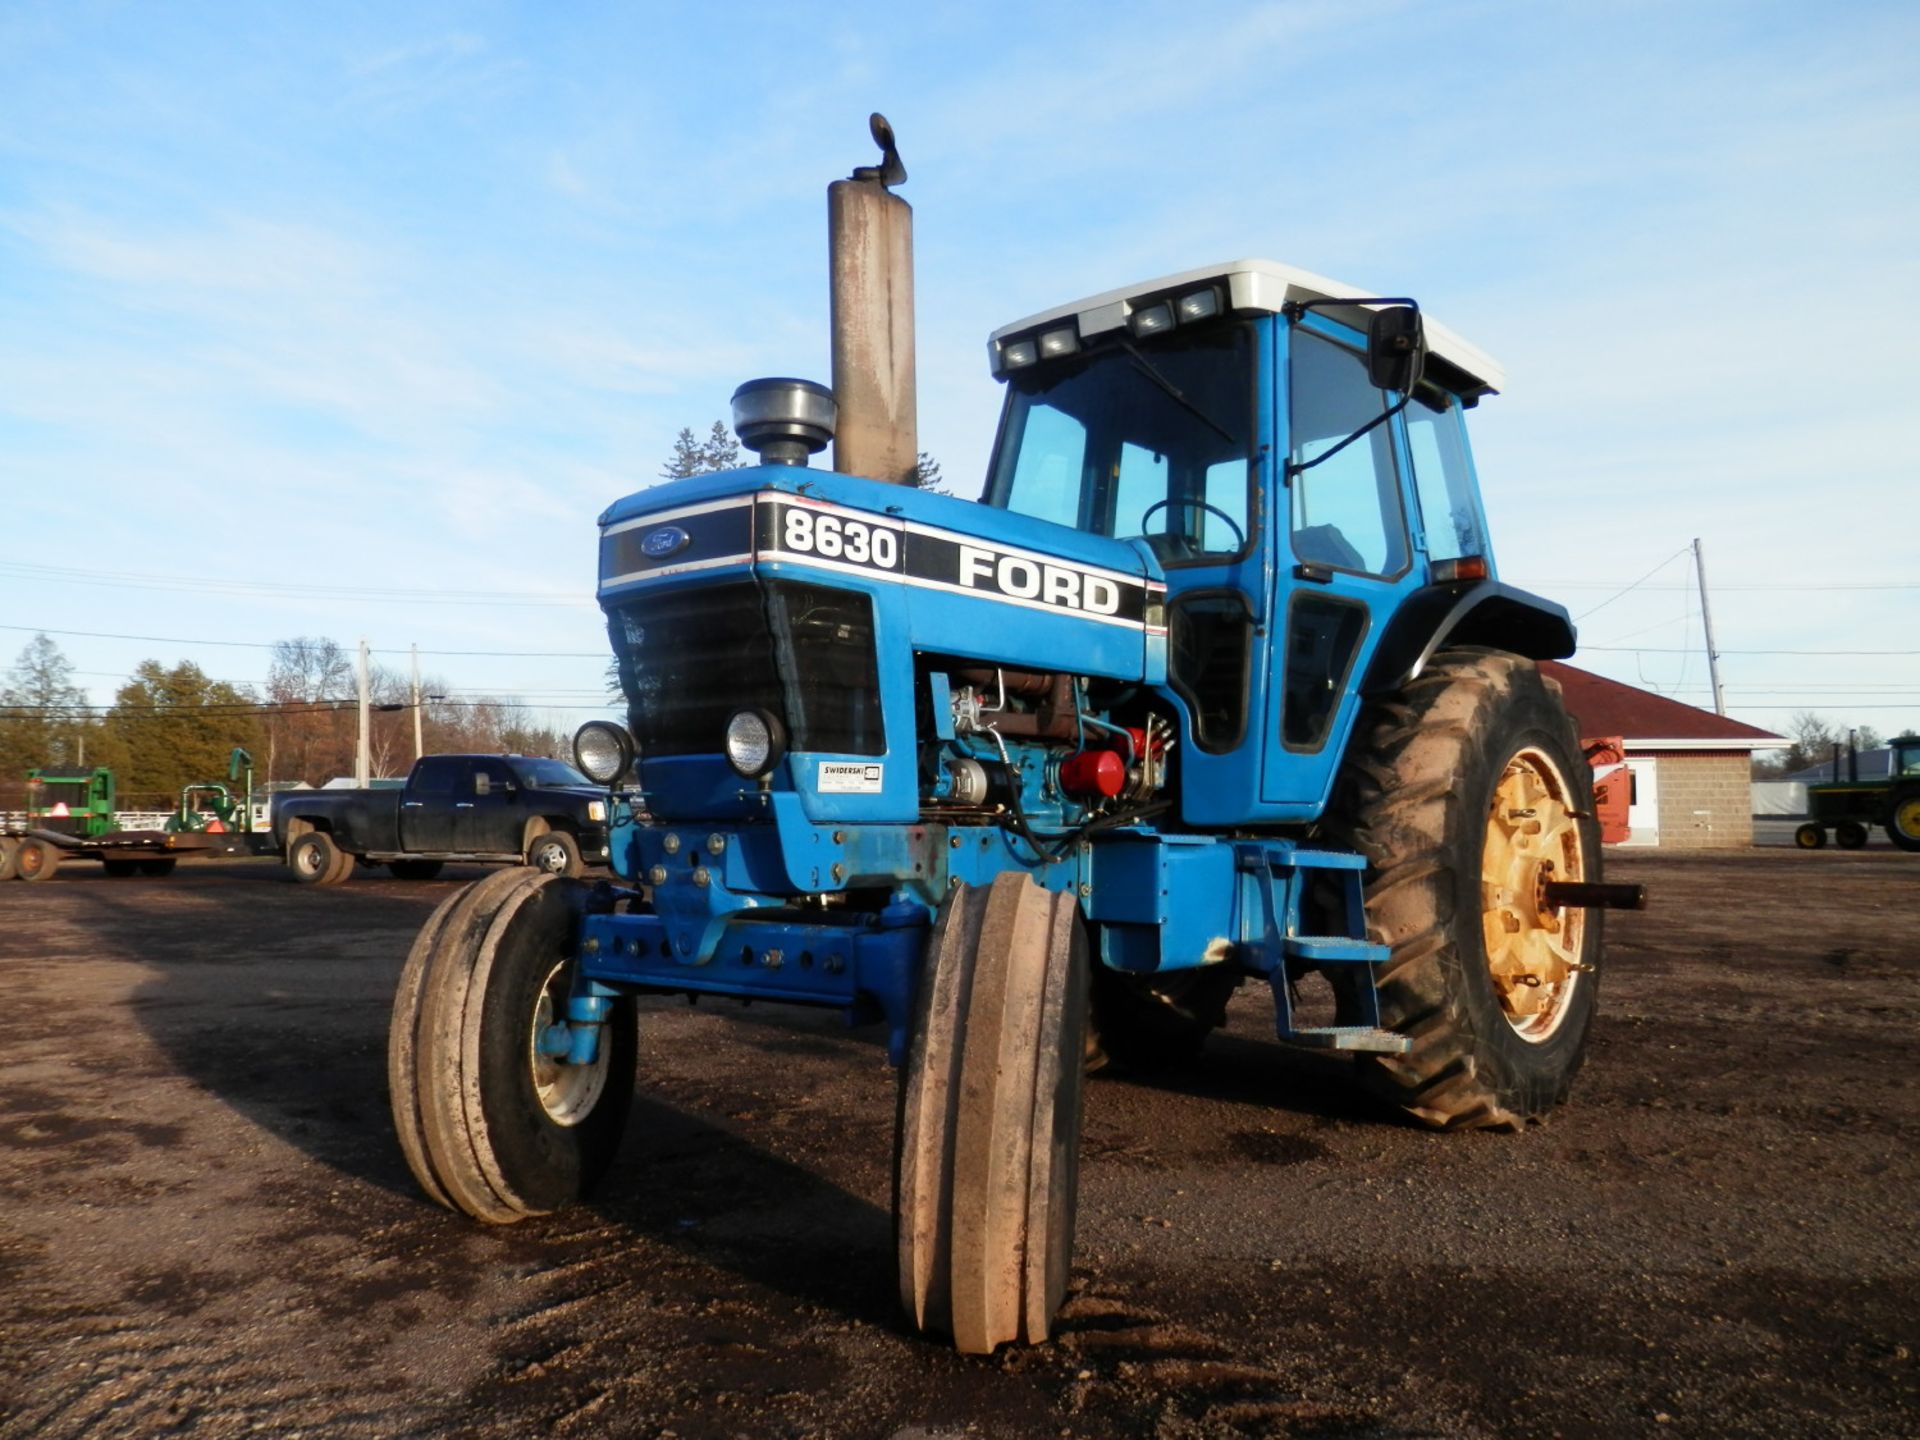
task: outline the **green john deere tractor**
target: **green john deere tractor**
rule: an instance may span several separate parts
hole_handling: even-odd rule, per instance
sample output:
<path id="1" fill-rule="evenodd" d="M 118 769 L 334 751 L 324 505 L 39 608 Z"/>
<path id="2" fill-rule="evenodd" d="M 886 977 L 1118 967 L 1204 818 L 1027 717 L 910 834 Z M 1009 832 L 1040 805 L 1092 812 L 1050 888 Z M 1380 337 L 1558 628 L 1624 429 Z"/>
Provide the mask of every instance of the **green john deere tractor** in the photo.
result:
<path id="1" fill-rule="evenodd" d="M 1839 750 L 1836 745 L 1832 781 L 1808 786 L 1810 820 L 1797 829 L 1795 839 L 1800 848 L 1816 849 L 1826 845 L 1829 829 L 1840 848 L 1857 849 L 1866 844 L 1871 826 L 1882 826 L 1893 844 L 1906 851 L 1920 851 L 1920 735 L 1906 734 L 1890 741 L 1889 771 L 1885 778 L 1859 779 L 1857 756 L 1849 746 L 1846 778 L 1842 780 Z"/>

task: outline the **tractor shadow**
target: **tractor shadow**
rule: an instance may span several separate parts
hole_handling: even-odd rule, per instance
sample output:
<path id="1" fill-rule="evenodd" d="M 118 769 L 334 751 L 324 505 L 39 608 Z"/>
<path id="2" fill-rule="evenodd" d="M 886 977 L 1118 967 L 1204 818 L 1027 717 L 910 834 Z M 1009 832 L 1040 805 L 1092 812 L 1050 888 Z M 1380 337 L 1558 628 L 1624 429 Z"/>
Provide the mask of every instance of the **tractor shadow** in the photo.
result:
<path id="1" fill-rule="evenodd" d="M 775 1153 L 700 1109 L 648 1095 L 644 1075 L 613 1169 L 582 1207 L 498 1231 L 447 1213 L 422 1195 L 402 1156 L 389 1110 L 385 1052 L 393 988 L 414 930 L 456 885 L 419 884 L 347 896 L 283 883 L 270 906 L 257 886 L 208 885 L 162 892 L 171 881 L 90 886 L 82 921 L 102 945 L 136 960 L 151 972 L 125 1003 L 161 1057 L 146 1070 L 153 1079 L 176 1076 L 330 1172 L 264 1181 L 281 1207 L 312 1195 L 318 1213 L 342 1176 L 365 1187 L 360 1216 L 376 1226 L 397 1224 L 425 1239 L 485 1235 L 501 1257 L 538 1254 L 589 1227 L 612 1256 L 634 1242 L 663 1244 L 681 1262 L 719 1272 L 709 1284 L 768 1290 L 862 1323 L 894 1329 L 891 1220 L 889 1213 L 816 1170 Z M 105 1084 L 139 1083 L 140 1074 L 127 1055 L 96 1056 Z"/>

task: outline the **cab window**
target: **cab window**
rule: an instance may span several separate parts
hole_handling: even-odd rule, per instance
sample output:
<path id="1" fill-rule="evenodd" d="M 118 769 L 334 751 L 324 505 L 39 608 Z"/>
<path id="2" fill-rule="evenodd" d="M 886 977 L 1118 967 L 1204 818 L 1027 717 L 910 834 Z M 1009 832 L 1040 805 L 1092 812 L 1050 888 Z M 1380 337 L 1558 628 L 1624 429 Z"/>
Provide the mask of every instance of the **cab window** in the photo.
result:
<path id="1" fill-rule="evenodd" d="M 1403 412 L 1422 523 L 1430 559 L 1441 560 L 1488 553 L 1479 510 L 1476 504 L 1459 403 L 1451 394 L 1419 386 L 1416 400 Z"/>
<path id="2" fill-rule="evenodd" d="M 1382 414 L 1390 398 L 1370 382 L 1361 354 L 1296 326 L 1291 337 L 1290 377 L 1291 463 L 1321 462 L 1291 477 L 1292 541 L 1297 560 L 1336 569 L 1383 576 L 1400 574 L 1407 566 L 1407 542 L 1390 425 L 1384 423 L 1340 449 L 1347 437 Z"/>

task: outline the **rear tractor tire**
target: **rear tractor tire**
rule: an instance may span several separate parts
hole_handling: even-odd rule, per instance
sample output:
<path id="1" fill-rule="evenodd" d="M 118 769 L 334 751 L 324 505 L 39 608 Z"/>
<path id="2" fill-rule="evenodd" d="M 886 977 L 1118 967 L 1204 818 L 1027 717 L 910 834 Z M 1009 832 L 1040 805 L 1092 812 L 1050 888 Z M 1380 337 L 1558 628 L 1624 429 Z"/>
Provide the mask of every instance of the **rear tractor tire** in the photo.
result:
<path id="1" fill-rule="evenodd" d="M 505 869 L 459 890 L 438 907 L 416 939 L 399 979 L 389 1036 L 389 1088 L 396 1129 L 411 1171 L 434 1201 L 489 1223 L 506 1223 L 559 1209 L 583 1196 L 603 1175 L 618 1148 L 631 1104 L 637 1065 L 637 1020 L 632 999 L 616 1000 L 601 1033 L 598 1056 L 591 1065 L 565 1065 L 540 1054 L 537 1042 L 545 1028 L 564 1019 L 584 887 L 562 877 Z"/>
<path id="2" fill-rule="evenodd" d="M 541 873 L 576 878 L 584 874 L 584 866 L 577 843 L 572 835 L 563 831 L 547 831 L 535 837 L 528 845 L 525 864 Z"/>
<path id="3" fill-rule="evenodd" d="M 1441 651 L 1418 678 L 1364 712 L 1341 784 L 1331 827 L 1368 857 L 1367 909 L 1374 938 L 1392 949 L 1376 978 L 1381 1024 L 1413 1042 L 1406 1054 L 1362 1057 L 1359 1074 L 1375 1093 L 1433 1128 L 1519 1128 L 1565 1100 L 1586 1052 L 1602 953 L 1601 911 L 1549 905 L 1543 890 L 1548 881 L 1600 882 L 1601 842 L 1592 810 L 1590 774 L 1558 692 L 1531 661 L 1500 651 L 1461 647 Z"/>
<path id="4" fill-rule="evenodd" d="M 1853 850 L 1862 848 L 1868 843 L 1869 833 L 1866 826 L 1856 821 L 1842 821 L 1835 826 L 1834 835 L 1835 843 L 1842 849 Z"/>
<path id="5" fill-rule="evenodd" d="M 1798 848 L 1810 850 L 1824 848 L 1827 842 L 1827 833 L 1824 827 L 1816 823 L 1804 823 L 1795 830 L 1794 841 Z"/>
<path id="6" fill-rule="evenodd" d="M 1894 796 L 1889 809 L 1885 829 L 1890 841 L 1898 848 L 1908 851 L 1920 851 L 1920 790 L 1908 790 Z"/>
<path id="7" fill-rule="evenodd" d="M 58 848 L 46 841 L 29 837 L 20 842 L 14 861 L 18 879 L 30 883 L 38 883 L 50 879 L 57 870 L 62 858 Z"/>
<path id="8" fill-rule="evenodd" d="M 985 887 L 960 887 L 952 893 L 930 938 L 907 1062 L 902 1071 L 894 1173 L 894 1218 L 902 1303 L 916 1329 L 950 1336 L 961 1353 L 986 1354 L 1003 1342 L 1044 1342 L 1066 1291 L 1075 1223 L 1088 990 L 1087 942 L 1074 897 L 1047 892 L 1023 874 L 1007 874 Z"/>

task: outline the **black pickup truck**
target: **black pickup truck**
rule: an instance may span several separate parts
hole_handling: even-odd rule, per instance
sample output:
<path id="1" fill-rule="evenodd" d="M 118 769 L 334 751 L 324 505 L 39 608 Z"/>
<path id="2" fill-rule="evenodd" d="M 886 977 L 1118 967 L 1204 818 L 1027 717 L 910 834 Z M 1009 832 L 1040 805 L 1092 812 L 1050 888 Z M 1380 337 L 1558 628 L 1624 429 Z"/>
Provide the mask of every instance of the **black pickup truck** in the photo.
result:
<path id="1" fill-rule="evenodd" d="M 578 876 L 586 860 L 604 861 L 607 847 L 607 793 L 570 766 L 556 760 L 512 755 L 432 755 L 417 760 L 403 788 L 287 791 L 272 797 L 272 835 L 296 881 L 306 884 L 337 884 L 348 878 L 356 864 L 385 864 L 398 879 L 430 879 L 447 860 L 518 862 L 555 873 Z"/>

